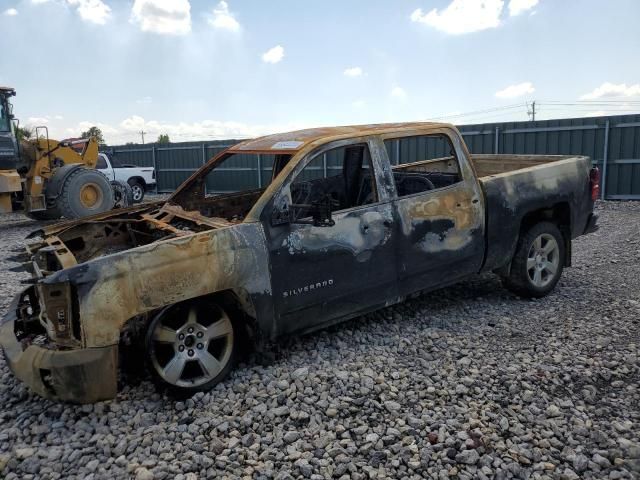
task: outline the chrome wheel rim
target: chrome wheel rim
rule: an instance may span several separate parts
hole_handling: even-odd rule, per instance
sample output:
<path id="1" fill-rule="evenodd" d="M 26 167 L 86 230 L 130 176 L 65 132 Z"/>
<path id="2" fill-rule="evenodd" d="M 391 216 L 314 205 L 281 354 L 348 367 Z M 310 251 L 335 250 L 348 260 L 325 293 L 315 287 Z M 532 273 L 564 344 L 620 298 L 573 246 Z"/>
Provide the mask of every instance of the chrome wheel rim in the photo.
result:
<path id="1" fill-rule="evenodd" d="M 554 236 L 546 233 L 543 233 L 534 240 L 529 250 L 527 258 L 527 272 L 530 282 L 535 286 L 541 288 L 545 287 L 551 283 L 555 277 L 559 267 L 560 253 L 559 245 Z"/>
<path id="2" fill-rule="evenodd" d="M 133 199 L 137 201 L 141 200 L 142 198 L 143 192 L 142 187 L 138 185 L 133 185 L 132 188 Z"/>
<path id="3" fill-rule="evenodd" d="M 183 305 L 179 308 L 167 311 L 154 320 L 150 334 L 150 357 L 153 367 L 159 376 L 167 383 L 179 387 L 198 387 L 211 381 L 221 373 L 229 362 L 233 347 L 233 327 L 229 317 L 223 309 L 215 305 L 203 303 L 194 305 Z"/>

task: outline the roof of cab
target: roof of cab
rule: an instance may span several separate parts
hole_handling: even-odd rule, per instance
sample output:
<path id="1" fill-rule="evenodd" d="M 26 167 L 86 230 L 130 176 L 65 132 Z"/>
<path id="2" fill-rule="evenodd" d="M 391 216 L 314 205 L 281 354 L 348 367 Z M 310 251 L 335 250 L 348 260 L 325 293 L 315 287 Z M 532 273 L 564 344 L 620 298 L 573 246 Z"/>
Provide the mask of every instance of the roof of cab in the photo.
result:
<path id="1" fill-rule="evenodd" d="M 295 153 L 311 143 L 320 140 L 324 143 L 342 138 L 346 136 L 363 136 L 416 130 L 435 127 L 448 126 L 448 124 L 429 122 L 413 122 L 409 123 L 396 123 L 325 127 L 313 128 L 264 136 L 254 139 L 247 140 L 233 146 L 228 150 L 238 152 L 261 152 L 284 153 Z"/>

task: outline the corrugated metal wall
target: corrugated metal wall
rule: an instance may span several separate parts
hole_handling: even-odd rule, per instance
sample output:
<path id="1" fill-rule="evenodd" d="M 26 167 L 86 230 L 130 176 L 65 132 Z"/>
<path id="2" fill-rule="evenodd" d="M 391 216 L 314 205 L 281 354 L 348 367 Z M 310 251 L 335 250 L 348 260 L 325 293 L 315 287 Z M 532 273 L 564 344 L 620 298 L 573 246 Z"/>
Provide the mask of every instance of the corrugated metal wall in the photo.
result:
<path id="1" fill-rule="evenodd" d="M 470 151 L 474 153 L 525 154 L 569 154 L 589 156 L 601 168 L 603 183 L 602 194 L 608 199 L 640 199 L 640 114 L 630 115 L 520 122 L 468 125 L 459 126 Z M 155 144 L 114 146 L 104 148 L 117 163 L 144 166 L 155 166 L 159 192 L 171 192 L 210 158 L 228 146 L 235 144 L 237 140 L 225 141 L 187 142 L 159 145 Z M 261 186 L 271 174 L 273 155 L 243 155 L 227 163 L 215 178 L 210 179 L 207 188 L 214 192 L 224 192 Z M 388 147 L 392 163 L 402 162 L 412 149 L 422 148 L 411 139 L 392 142 Z M 332 158 L 326 158 L 318 168 L 331 168 L 334 162 Z"/>
<path id="2" fill-rule="evenodd" d="M 599 166 L 603 179 L 602 192 L 606 199 L 640 199 L 640 114 L 628 115 L 552 120 L 527 122 L 469 125 L 459 127 L 469 148 L 472 153 L 529 154 L 577 154 L 590 156 L 594 164 Z"/>

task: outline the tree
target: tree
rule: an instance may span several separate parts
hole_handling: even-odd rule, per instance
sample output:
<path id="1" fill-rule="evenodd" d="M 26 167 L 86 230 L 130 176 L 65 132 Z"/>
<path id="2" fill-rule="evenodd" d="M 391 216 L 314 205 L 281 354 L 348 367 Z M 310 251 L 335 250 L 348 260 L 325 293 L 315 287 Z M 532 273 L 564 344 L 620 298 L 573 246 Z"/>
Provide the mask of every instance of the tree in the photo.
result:
<path id="1" fill-rule="evenodd" d="M 164 133 L 159 135 L 157 140 L 156 143 L 161 144 L 166 144 L 170 143 L 170 139 L 168 134 Z"/>
<path id="2" fill-rule="evenodd" d="M 95 126 L 91 126 L 87 131 L 81 133 L 81 138 L 86 139 L 86 138 L 95 137 L 97 141 L 100 145 L 104 145 L 105 141 L 102 133 L 99 127 Z"/>
<path id="3" fill-rule="evenodd" d="M 18 141 L 24 140 L 28 140 L 32 138 L 34 133 L 33 129 L 31 129 L 27 127 L 17 127 L 15 131 L 16 137 Z"/>

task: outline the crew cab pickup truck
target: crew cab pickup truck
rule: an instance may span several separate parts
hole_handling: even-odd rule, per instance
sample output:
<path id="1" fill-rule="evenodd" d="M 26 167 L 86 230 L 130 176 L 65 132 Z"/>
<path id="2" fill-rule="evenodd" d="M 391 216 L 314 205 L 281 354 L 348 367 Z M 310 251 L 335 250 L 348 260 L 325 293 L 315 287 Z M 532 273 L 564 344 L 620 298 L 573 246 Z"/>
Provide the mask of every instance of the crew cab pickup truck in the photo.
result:
<path id="1" fill-rule="evenodd" d="M 28 245 L 24 265 L 33 273 L 31 284 L 15 298 L 0 328 L 0 341 L 12 371 L 40 395 L 77 402 L 92 402 L 116 396 L 118 364 L 136 347 L 145 353 L 151 375 L 158 384 L 183 394 L 209 389 L 223 379 L 233 367 L 239 348 L 248 342 L 260 352 L 280 337 L 311 331 L 400 301 L 410 295 L 448 285 L 480 272 L 495 272 L 503 278 L 505 286 L 524 298 L 548 295 L 571 260 L 572 239 L 597 229 L 593 206 L 598 194 L 598 174 L 587 157 L 557 156 L 471 155 L 456 128 L 448 124 L 412 123 L 310 129 L 244 141 L 220 153 L 187 180 L 167 201 L 147 204 L 45 227 L 34 235 L 40 239 Z M 260 165 L 259 186 L 241 184 L 231 167 Z M 209 195 L 233 183 L 237 193 Z"/>
<path id="2" fill-rule="evenodd" d="M 131 187 L 134 204 L 142 202 L 146 191 L 153 189 L 156 184 L 155 169 L 151 167 L 139 167 L 132 165 L 126 165 L 120 166 L 113 164 L 106 153 L 100 153 L 97 161 L 96 168 L 105 175 L 111 181 L 115 180 L 128 183 Z"/>

